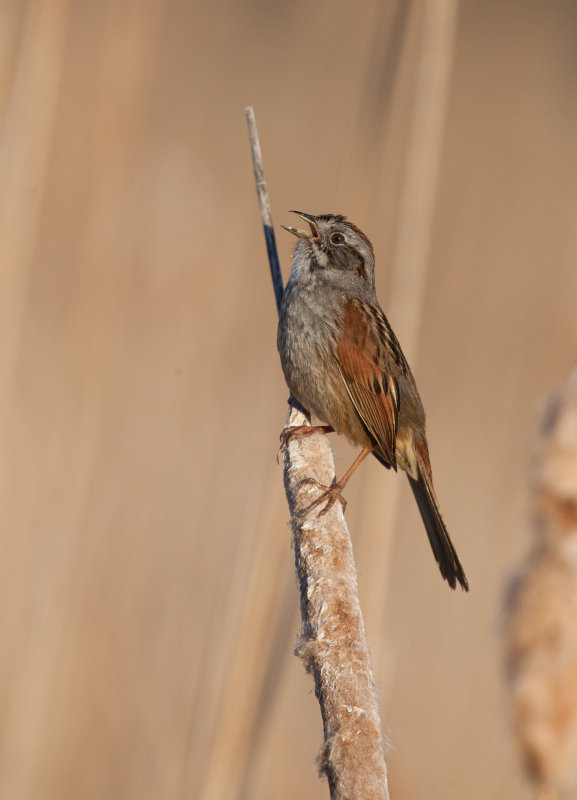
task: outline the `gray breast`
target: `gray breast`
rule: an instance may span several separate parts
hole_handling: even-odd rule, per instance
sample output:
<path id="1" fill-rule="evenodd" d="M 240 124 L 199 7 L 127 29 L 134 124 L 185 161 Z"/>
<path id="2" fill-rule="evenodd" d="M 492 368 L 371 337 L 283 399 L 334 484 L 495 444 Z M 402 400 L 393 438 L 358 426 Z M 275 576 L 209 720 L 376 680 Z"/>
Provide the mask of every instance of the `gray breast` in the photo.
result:
<path id="1" fill-rule="evenodd" d="M 283 301 L 278 332 L 278 347 L 286 380 L 291 392 L 303 406 L 325 422 L 331 424 L 330 399 L 341 380 L 336 354 L 339 321 L 342 317 L 342 299 L 339 294 L 321 286 L 304 286 L 289 282 Z"/>

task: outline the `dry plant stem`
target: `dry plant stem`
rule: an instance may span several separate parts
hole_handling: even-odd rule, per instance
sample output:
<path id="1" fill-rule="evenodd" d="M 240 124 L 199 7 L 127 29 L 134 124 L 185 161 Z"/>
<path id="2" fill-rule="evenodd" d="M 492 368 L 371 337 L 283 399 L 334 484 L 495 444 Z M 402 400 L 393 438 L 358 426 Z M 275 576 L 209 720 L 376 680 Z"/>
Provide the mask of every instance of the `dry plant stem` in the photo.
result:
<path id="1" fill-rule="evenodd" d="M 349 534 L 340 504 L 336 503 L 326 514 L 319 515 L 316 509 L 307 514 L 307 508 L 322 494 L 322 490 L 305 481 L 311 478 L 326 486 L 334 481 L 334 464 L 329 443 L 323 433 L 289 440 L 285 453 L 285 487 L 291 513 L 296 566 L 300 587 L 303 630 L 297 651 L 314 677 L 316 694 L 322 711 L 324 734 L 324 746 L 319 759 L 321 771 L 327 776 L 332 800 L 388 800 L 387 775 L 378 706 L 358 593 L 356 571 Z M 285 428 L 309 424 L 300 410 L 291 405 Z"/>
<path id="2" fill-rule="evenodd" d="M 577 782 L 577 630 L 575 623 L 577 616 L 577 364 L 563 385 L 550 401 L 541 430 L 532 471 L 533 547 L 519 571 L 508 597 L 507 620 L 504 643 L 513 732 L 528 775 L 533 782 L 538 800 L 575 797 Z"/>
<path id="3" fill-rule="evenodd" d="M 277 309 L 279 314 L 283 295 L 283 283 L 273 225 L 271 208 L 265 176 L 262 155 L 253 107 L 249 106 L 244 109 L 248 127 L 258 200 L 264 232 Z"/>
<path id="4" fill-rule="evenodd" d="M 332 800 L 389 800 L 387 775 L 378 706 L 358 593 L 356 571 L 348 529 L 339 502 L 320 516 L 315 509 L 306 515 L 306 508 L 324 493 L 310 481 L 329 487 L 334 481 L 334 465 L 331 448 L 325 435 L 319 433 L 288 440 L 284 456 L 284 479 L 291 517 L 297 573 L 300 587 L 303 631 L 297 651 L 314 677 L 316 694 L 321 707 L 324 731 L 324 745 L 320 757 L 320 771 L 327 776 Z M 256 183 L 277 307 L 280 312 L 283 287 L 254 111 L 248 106 L 244 111 L 248 124 Z M 283 437 L 292 428 L 310 425 L 310 421 L 300 408 L 291 403 Z"/>

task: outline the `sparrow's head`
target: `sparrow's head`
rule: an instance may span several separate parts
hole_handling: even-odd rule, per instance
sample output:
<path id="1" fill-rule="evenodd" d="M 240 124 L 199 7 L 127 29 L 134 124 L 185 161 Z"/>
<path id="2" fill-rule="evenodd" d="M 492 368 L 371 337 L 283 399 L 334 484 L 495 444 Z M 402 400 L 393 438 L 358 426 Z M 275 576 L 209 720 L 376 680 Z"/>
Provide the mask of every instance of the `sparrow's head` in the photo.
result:
<path id="1" fill-rule="evenodd" d="M 292 211 L 308 223 L 311 231 L 305 231 L 289 226 L 281 226 L 299 238 L 293 257 L 292 274 L 299 280 L 307 279 L 315 274 L 338 274 L 342 277 L 347 276 L 346 282 L 356 281 L 374 288 L 374 252 L 371 243 L 362 231 L 342 215 L 326 214 L 316 216 L 300 212 Z"/>

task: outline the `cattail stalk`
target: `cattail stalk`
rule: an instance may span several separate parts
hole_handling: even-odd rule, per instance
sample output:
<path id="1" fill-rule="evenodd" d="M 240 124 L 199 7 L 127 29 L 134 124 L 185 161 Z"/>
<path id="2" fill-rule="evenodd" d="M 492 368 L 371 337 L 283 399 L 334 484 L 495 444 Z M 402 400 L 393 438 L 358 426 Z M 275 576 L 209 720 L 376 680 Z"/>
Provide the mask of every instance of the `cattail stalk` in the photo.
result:
<path id="1" fill-rule="evenodd" d="M 331 800 L 389 800 L 387 774 L 379 713 L 359 597 L 352 546 L 341 503 L 337 502 L 325 513 L 319 513 L 319 506 L 307 514 L 307 509 L 335 479 L 334 463 L 331 448 L 325 435 L 317 433 L 289 441 L 284 453 L 284 481 L 290 512 L 303 627 L 296 653 L 304 660 L 308 671 L 312 673 L 323 719 L 324 743 L 319 759 L 321 773 L 328 778 Z M 280 271 L 274 259 L 276 252 L 269 202 L 253 110 L 248 107 L 245 112 L 248 123 L 259 198 L 277 303 Z M 292 402 L 285 429 L 310 424 L 309 418 Z"/>
<path id="2" fill-rule="evenodd" d="M 518 575 L 508 599 L 505 651 L 507 678 L 513 733 L 527 773 L 534 786 L 538 800 L 575 797 L 577 790 L 577 434 L 577 365 L 562 386 L 550 401 L 540 435 L 532 474 L 533 546 Z"/>

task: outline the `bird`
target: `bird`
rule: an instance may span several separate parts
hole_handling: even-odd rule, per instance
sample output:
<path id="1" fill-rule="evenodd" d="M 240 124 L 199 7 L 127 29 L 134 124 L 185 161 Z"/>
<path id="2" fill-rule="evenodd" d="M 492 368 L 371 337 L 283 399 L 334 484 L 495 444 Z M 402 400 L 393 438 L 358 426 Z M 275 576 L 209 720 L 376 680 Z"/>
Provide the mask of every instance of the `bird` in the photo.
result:
<path id="1" fill-rule="evenodd" d="M 425 427 L 425 413 L 413 375 L 399 343 L 378 301 L 375 286 L 375 259 L 373 245 L 361 229 L 340 214 L 313 214 L 291 211 L 308 224 L 310 230 L 281 226 L 298 239 L 293 253 L 290 277 L 283 293 L 279 320 L 277 342 L 283 372 L 291 394 L 301 406 L 325 424 L 321 426 L 288 429 L 284 442 L 317 430 L 341 434 L 362 450 L 340 480 L 327 490 L 313 505 L 326 501 L 322 514 L 337 499 L 342 500 L 342 489 L 362 461 L 371 453 L 387 468 L 397 471 L 399 467 L 406 473 L 420 512 L 440 572 L 453 590 L 457 583 L 468 592 L 468 581 L 444 522 L 434 488 Z"/>

